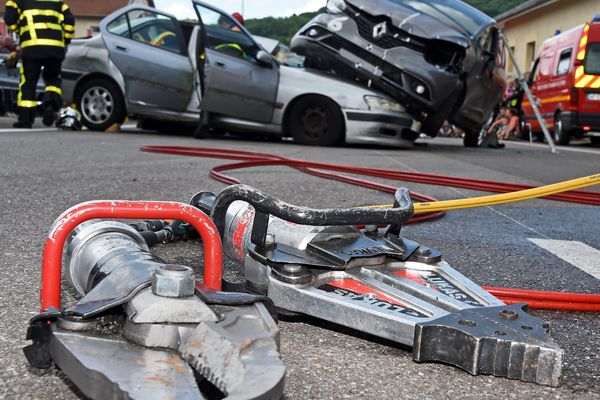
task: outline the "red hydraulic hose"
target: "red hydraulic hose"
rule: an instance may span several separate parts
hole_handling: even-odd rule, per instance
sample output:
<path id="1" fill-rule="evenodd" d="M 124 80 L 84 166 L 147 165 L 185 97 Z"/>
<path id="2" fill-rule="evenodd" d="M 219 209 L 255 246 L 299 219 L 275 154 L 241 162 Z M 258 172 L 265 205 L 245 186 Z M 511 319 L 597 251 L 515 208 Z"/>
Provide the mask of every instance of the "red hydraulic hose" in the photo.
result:
<path id="1" fill-rule="evenodd" d="M 377 190 L 388 193 L 394 193 L 395 187 L 357 178 L 324 171 L 332 171 L 395 180 L 462 188 L 473 190 L 501 193 L 506 193 L 533 188 L 532 186 L 502 182 L 492 182 L 480 180 L 439 175 L 397 171 L 385 169 L 338 165 L 283 157 L 264 153 L 238 150 L 200 147 L 160 146 L 142 146 L 141 150 L 147 152 L 220 159 L 237 160 L 243 162 L 222 165 L 214 167 L 210 170 L 210 176 L 219 181 L 229 184 L 241 183 L 238 179 L 221 173 L 225 171 L 262 166 L 288 166 L 309 174 L 354 185 Z M 569 293 L 545 292 L 519 289 L 497 288 L 486 288 L 489 292 L 508 304 L 524 302 L 533 308 L 557 309 L 587 311 L 600 311 L 600 295 Z M 574 190 L 545 197 L 552 200 L 600 206 L 600 192 Z M 445 214 L 441 212 L 416 214 L 409 222 L 413 223 L 438 218 Z M 421 201 L 432 202 L 437 199 L 411 191 L 411 198 Z"/>
<path id="2" fill-rule="evenodd" d="M 557 292 L 542 292 L 530 290 L 501 288 L 495 287 L 482 287 L 487 291 L 498 297 L 515 298 L 520 298 L 534 300 L 543 300 L 561 302 L 593 303 L 597 303 L 600 307 L 600 296 L 592 294 L 581 294 Z"/>
<path id="3" fill-rule="evenodd" d="M 297 168 L 320 169 L 389 179 L 394 180 L 461 188 L 498 193 L 505 193 L 534 188 L 533 186 L 502 182 L 492 182 L 481 180 L 440 175 L 397 171 L 385 169 L 361 167 L 323 163 L 282 157 L 264 153 L 226 149 L 199 147 L 161 146 L 141 146 L 142 151 L 166 154 L 172 154 L 210 158 L 263 162 L 272 161 L 274 164 L 265 164 L 259 163 L 254 166 L 275 165 L 285 165 Z M 546 196 L 547 199 L 593 205 L 600 205 L 600 192 L 577 190 Z M 237 168 L 247 168 L 254 165 L 245 165 Z M 225 169 L 236 169 L 229 166 Z M 211 177 L 214 169 L 211 169 Z"/>
<path id="4" fill-rule="evenodd" d="M 103 218 L 132 219 L 176 219 L 184 221 L 192 225 L 201 236 L 204 247 L 204 286 L 216 290 L 221 290 L 222 262 L 222 247 L 218 231 L 211 219 L 205 214 L 196 208 L 188 204 L 172 202 L 140 201 L 94 201 L 79 204 L 67 210 L 56 220 L 51 228 L 43 250 L 41 300 L 41 312 L 46 311 L 49 307 L 60 309 L 61 297 L 61 286 L 62 256 L 64 245 L 71 231 L 84 222 L 92 219 Z"/>
<path id="5" fill-rule="evenodd" d="M 593 312 L 600 312 L 600 304 L 596 303 L 567 302 L 548 301 L 540 300 L 523 299 L 510 297 L 498 297 L 498 299 L 507 304 L 526 303 L 531 308 L 538 309 L 561 310 Z"/>

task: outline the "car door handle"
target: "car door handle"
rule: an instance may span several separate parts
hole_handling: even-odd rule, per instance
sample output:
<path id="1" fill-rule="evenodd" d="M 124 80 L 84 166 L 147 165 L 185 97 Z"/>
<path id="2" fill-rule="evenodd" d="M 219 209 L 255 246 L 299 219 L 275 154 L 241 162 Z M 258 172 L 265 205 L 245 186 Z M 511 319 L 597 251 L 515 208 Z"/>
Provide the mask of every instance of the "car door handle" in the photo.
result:
<path id="1" fill-rule="evenodd" d="M 115 49 L 123 52 L 128 52 L 128 48 L 125 47 L 120 45 L 115 45 Z"/>
<path id="2" fill-rule="evenodd" d="M 215 62 L 215 65 L 219 67 L 224 68 L 226 67 L 226 64 L 223 62 Z"/>

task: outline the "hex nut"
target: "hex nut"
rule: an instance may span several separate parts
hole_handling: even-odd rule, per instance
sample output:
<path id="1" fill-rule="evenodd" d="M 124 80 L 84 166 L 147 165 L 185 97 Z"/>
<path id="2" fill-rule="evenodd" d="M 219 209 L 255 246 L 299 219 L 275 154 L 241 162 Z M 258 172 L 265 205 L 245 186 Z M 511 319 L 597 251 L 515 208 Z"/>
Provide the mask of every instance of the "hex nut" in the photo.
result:
<path id="1" fill-rule="evenodd" d="M 170 264 L 160 266 L 160 267 L 155 270 L 152 280 L 152 293 L 158 296 L 174 298 L 181 298 L 193 296 L 195 288 L 195 281 L 192 269 L 185 266 Z"/>

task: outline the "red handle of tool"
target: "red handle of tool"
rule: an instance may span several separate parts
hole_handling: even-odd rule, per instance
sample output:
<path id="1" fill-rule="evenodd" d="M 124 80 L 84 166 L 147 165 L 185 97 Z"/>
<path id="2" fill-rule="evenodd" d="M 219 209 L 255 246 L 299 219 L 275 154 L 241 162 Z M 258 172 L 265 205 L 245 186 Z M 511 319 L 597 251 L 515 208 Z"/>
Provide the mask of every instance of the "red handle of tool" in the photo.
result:
<path id="1" fill-rule="evenodd" d="M 59 309 L 61 300 L 61 286 L 62 256 L 64 245 L 69 235 L 77 226 L 86 221 L 100 218 L 109 219 L 177 219 L 191 224 L 201 236 L 204 247 L 204 286 L 216 290 L 221 290 L 222 262 L 222 246 L 218 231 L 211 219 L 201 211 L 188 204 L 173 202 L 141 201 L 92 201 L 77 205 L 64 212 L 54 223 L 51 228 L 43 250 L 41 298 L 41 308 L 42 312 L 51 307 Z"/>

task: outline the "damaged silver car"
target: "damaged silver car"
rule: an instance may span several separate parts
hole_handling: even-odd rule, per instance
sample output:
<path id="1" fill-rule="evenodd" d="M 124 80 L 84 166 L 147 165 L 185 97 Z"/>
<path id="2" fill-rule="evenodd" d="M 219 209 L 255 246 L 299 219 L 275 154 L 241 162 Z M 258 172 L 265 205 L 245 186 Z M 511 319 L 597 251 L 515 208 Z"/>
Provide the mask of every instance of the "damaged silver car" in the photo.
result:
<path id="1" fill-rule="evenodd" d="M 431 136 L 436 135 L 444 120 L 448 120 L 465 130 L 465 146 L 476 146 L 478 131 L 501 100 L 505 87 L 505 51 L 499 30 L 494 20 L 469 5 L 455 0 L 328 0 L 326 12 L 315 17 L 296 34 L 292 41 L 292 50 L 307 57 L 307 64 L 314 68 L 334 71 L 340 75 L 361 81 L 366 85 L 389 94 L 407 107 L 414 117 L 423 122 L 422 131 Z"/>

